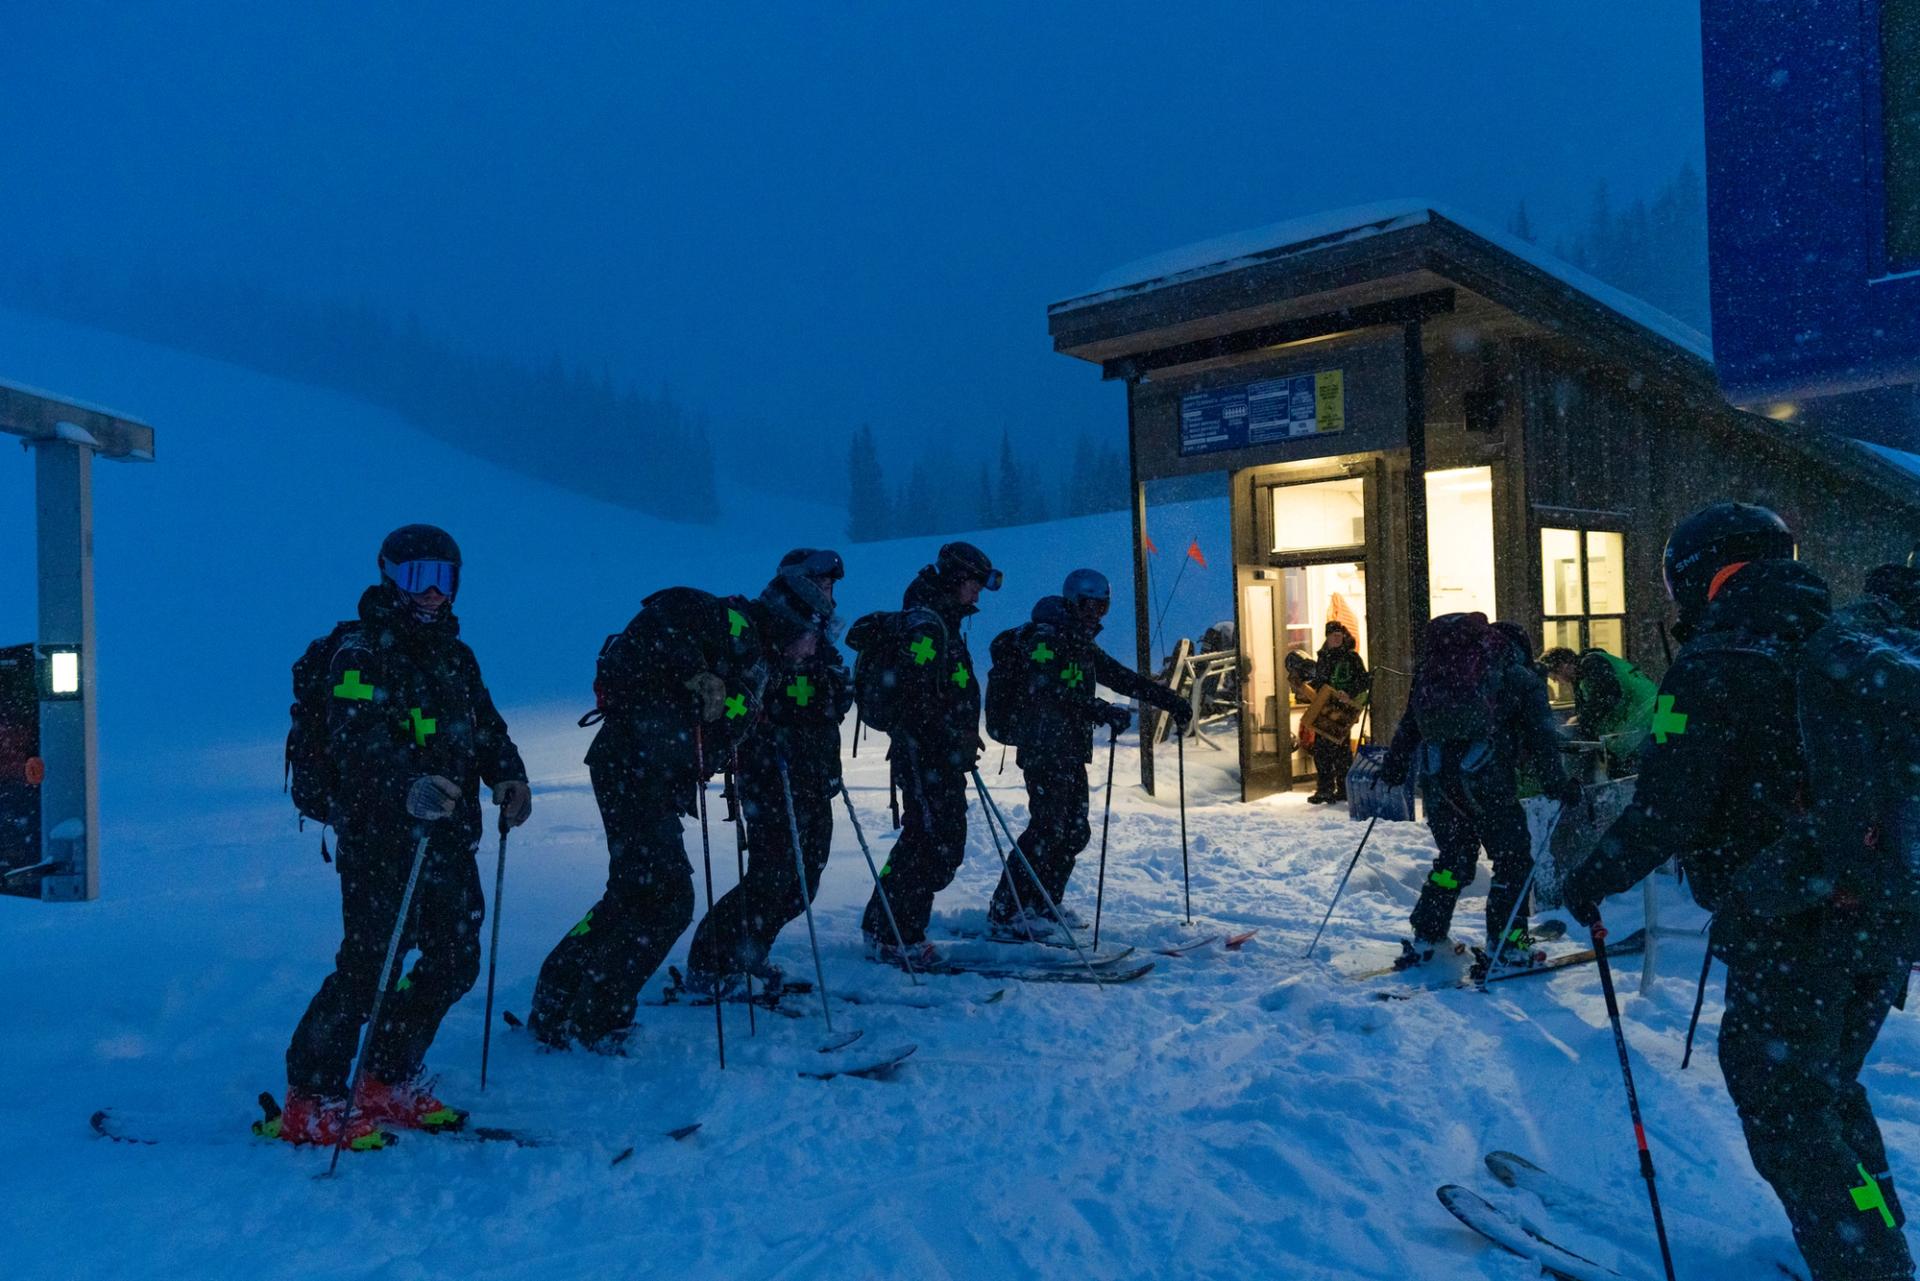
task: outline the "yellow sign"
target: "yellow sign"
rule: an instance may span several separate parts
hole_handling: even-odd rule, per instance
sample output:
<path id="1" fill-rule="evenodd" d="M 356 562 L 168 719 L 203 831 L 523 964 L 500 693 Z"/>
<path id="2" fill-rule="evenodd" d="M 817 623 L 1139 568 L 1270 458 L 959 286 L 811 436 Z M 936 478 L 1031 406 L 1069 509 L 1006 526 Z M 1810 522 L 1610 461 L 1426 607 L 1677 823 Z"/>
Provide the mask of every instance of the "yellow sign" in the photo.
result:
<path id="1" fill-rule="evenodd" d="M 1315 420 L 1317 433 L 1339 432 L 1345 428 L 1343 370 L 1336 369 L 1315 373 Z"/>

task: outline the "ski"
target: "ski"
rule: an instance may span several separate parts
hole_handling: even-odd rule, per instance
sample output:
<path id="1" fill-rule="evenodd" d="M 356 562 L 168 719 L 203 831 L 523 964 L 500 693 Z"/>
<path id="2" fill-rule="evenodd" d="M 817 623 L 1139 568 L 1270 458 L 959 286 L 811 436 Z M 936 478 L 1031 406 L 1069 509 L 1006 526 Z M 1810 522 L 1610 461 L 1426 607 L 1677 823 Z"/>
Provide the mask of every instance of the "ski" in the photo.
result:
<path id="1" fill-rule="evenodd" d="M 1093 972 L 1084 967 L 1022 968 L 944 964 L 928 969 L 922 969 L 922 974 L 969 975 L 1028 983 L 1101 984 L 1116 984 L 1133 982 L 1155 969 L 1155 962 L 1147 961 L 1130 968 L 1116 968 L 1095 963 Z"/>
<path id="2" fill-rule="evenodd" d="M 841 1076 L 875 1078 L 887 1075 L 917 1051 L 917 1046 L 909 1044 L 861 1058 L 852 1064 L 797 1069 L 797 1075 L 806 1079 L 826 1081 Z"/>
<path id="3" fill-rule="evenodd" d="M 1182 943 L 1172 946 L 1152 949 L 1156 954 L 1176 958 L 1188 955 L 1221 940 L 1223 935 L 1215 933 L 1194 941 Z"/>
<path id="4" fill-rule="evenodd" d="M 1253 929 L 1230 935 L 1223 941 L 1223 949 L 1231 951 L 1237 951 L 1246 943 L 1255 937 L 1258 933 L 1258 929 Z"/>
<path id="5" fill-rule="evenodd" d="M 1416 975 L 1440 962 L 1467 955 L 1471 950 L 1470 945 L 1456 940 L 1449 940 L 1445 947 L 1436 944 L 1435 955 L 1431 960 L 1421 965 L 1403 965 L 1397 961 L 1387 965 L 1345 973 L 1344 977 L 1354 981 L 1365 981 L 1400 974 Z"/>
<path id="6" fill-rule="evenodd" d="M 1563 1281 L 1626 1281 L 1625 1275 L 1567 1249 L 1465 1187 L 1449 1184 L 1437 1189 L 1436 1194 L 1441 1203 L 1455 1218 L 1487 1239 L 1514 1254 L 1533 1262 L 1544 1272 Z"/>
<path id="7" fill-rule="evenodd" d="M 1403 989 L 1375 993 L 1376 998 L 1383 1000 L 1406 1000 L 1419 992 L 1467 989 L 1485 989 L 1486 985 L 1535 977 L 1572 967 L 1593 963 L 1598 955 L 1589 948 L 1546 959 L 1528 967 L 1496 973 L 1483 982 L 1470 976 L 1446 976 L 1441 982 L 1415 983 Z M 1609 955 L 1633 955 L 1645 949 L 1644 930 L 1637 930 L 1609 944 Z M 1413 976 L 1419 973 L 1418 969 L 1400 972 Z"/>
<path id="8" fill-rule="evenodd" d="M 921 1010 L 949 1009 L 964 1006 L 982 1006 L 996 1004 L 1005 998 L 1008 989 L 1000 988 L 981 998 L 960 998 L 956 997 L 917 999 L 913 996 L 872 995 L 856 991 L 835 992 L 835 999 L 854 1006 L 885 1005 Z"/>

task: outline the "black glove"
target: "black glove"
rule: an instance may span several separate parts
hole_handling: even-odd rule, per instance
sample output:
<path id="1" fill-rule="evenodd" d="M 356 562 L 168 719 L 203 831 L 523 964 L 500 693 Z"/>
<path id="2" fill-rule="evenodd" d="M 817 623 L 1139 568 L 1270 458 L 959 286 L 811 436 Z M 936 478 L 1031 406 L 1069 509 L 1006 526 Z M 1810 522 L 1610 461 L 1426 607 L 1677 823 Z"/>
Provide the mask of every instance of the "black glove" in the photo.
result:
<path id="1" fill-rule="evenodd" d="M 1576 778 L 1569 776 L 1562 779 L 1555 787 L 1552 794 L 1563 806 L 1570 806 L 1580 802 L 1584 794 L 1584 785 Z"/>
<path id="2" fill-rule="evenodd" d="M 1409 771 L 1407 763 L 1389 758 L 1382 763 L 1378 776 L 1381 782 L 1390 788 L 1398 789 L 1406 783 Z"/>
<path id="3" fill-rule="evenodd" d="M 1114 734 L 1124 733 L 1132 724 L 1132 711 L 1127 707 L 1115 704 L 1106 704 L 1101 711 L 1101 719 Z"/>
<path id="4" fill-rule="evenodd" d="M 1569 898 L 1566 904 L 1567 910 L 1579 924 L 1590 930 L 1601 924 L 1601 915 L 1597 901 L 1583 898 Z"/>
<path id="5" fill-rule="evenodd" d="M 1189 727 L 1194 718 L 1192 706 L 1184 701 L 1171 708 L 1170 713 L 1178 728 L 1184 731 Z"/>

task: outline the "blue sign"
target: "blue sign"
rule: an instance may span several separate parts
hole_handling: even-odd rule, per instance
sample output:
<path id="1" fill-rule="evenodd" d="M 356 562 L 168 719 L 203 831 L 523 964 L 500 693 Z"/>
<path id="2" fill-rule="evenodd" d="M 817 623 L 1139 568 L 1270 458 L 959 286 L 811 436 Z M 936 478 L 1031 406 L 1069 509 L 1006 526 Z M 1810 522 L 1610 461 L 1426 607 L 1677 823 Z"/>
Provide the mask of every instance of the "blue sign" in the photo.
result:
<path id="1" fill-rule="evenodd" d="M 1714 355 L 1720 381 L 1729 398 L 1748 406 L 1920 381 L 1920 0 L 1815 0 L 1762 4 L 1747 0 L 1702 0 Z"/>
<path id="2" fill-rule="evenodd" d="M 1182 397 L 1180 409 L 1180 455 L 1187 456 L 1272 444 L 1343 431 L 1346 427 L 1343 370 L 1329 370 L 1189 393 Z"/>

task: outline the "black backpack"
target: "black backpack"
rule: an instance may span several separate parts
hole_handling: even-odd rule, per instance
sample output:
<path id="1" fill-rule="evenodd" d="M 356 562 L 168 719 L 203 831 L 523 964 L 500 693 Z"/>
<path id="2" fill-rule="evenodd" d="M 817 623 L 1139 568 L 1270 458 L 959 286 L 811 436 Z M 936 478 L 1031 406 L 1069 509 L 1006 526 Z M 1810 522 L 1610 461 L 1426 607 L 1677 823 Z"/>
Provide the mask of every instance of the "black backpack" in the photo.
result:
<path id="1" fill-rule="evenodd" d="M 291 724 L 285 745 L 283 789 L 290 793 L 303 827 L 307 819 L 325 825 L 330 822 L 332 798 L 338 780 L 336 768 L 329 749 L 328 716 L 332 690 L 330 679 L 331 662 L 342 641 L 361 626 L 358 619 L 339 622 L 326 636 L 313 640 L 292 667 L 293 702 L 290 708 Z M 322 856 L 328 858 L 323 831 Z"/>
<path id="2" fill-rule="evenodd" d="M 1422 659 L 1411 697 L 1411 709 L 1423 739 L 1429 743 L 1467 745 L 1490 742 L 1499 727 L 1499 693 L 1505 665 L 1510 661 L 1511 644 L 1480 612 L 1449 614 L 1433 620 L 1428 627 Z"/>
<path id="3" fill-rule="evenodd" d="M 948 630 L 938 614 L 923 605 L 900 611 L 877 611 L 858 618 L 847 631 L 847 646 L 856 652 L 853 676 L 855 700 L 863 723 L 890 735 L 899 727 L 898 666 L 908 634 L 917 627 L 930 626 L 939 637 L 943 650 L 948 642 Z"/>
<path id="4" fill-rule="evenodd" d="M 1015 747 L 1022 747 L 1030 701 L 1032 675 L 1027 625 L 1006 630 L 994 637 L 989 647 L 990 664 L 984 702 L 986 732 L 998 742 Z"/>

